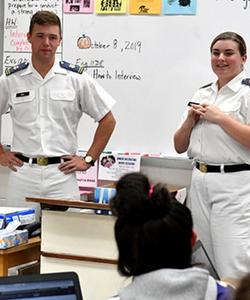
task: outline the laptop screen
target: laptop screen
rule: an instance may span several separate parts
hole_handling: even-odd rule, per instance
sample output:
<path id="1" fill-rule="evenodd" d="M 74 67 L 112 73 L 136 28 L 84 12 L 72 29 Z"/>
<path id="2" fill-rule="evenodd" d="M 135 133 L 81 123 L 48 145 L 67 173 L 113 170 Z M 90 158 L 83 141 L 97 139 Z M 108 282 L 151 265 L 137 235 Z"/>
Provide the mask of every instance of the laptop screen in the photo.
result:
<path id="1" fill-rule="evenodd" d="M 63 272 L 59 273 L 41 274 L 24 275 L 18 276 L 0 277 L 0 300 L 12 300 L 14 299 L 29 300 L 32 298 L 39 300 L 82 300 L 82 297 L 79 280 L 77 274 L 73 272 Z"/>

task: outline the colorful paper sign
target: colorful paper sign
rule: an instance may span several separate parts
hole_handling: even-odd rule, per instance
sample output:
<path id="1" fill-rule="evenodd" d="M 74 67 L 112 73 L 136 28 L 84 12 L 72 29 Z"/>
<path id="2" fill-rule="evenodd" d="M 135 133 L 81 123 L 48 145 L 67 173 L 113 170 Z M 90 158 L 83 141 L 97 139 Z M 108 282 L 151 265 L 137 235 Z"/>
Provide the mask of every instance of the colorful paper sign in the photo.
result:
<path id="1" fill-rule="evenodd" d="M 196 0 L 163 0 L 163 13 L 165 14 L 178 15 L 176 14 L 183 15 L 195 15 L 196 13 Z"/>
<path id="2" fill-rule="evenodd" d="M 98 179 L 103 180 L 117 181 L 124 174 L 131 172 L 139 172 L 140 170 L 141 155 L 129 155 L 125 154 L 109 153 L 103 153 L 100 157 L 99 162 L 99 166 Z"/>
<path id="3" fill-rule="evenodd" d="M 96 0 L 95 3 L 95 10 L 96 14 L 125 14 L 127 11 L 127 0 Z"/>
<path id="4" fill-rule="evenodd" d="M 89 168 L 87 171 L 78 171 L 76 172 L 76 176 L 78 184 L 78 186 L 82 188 L 89 187 L 96 187 L 97 185 L 97 167 L 98 163 L 96 162 L 94 166 Z M 79 150 L 77 155 L 81 156 L 85 156 L 86 152 L 87 151 Z"/>
<path id="5" fill-rule="evenodd" d="M 92 13 L 93 11 L 93 0 L 64 0 L 63 5 L 64 14 L 65 13 L 76 13 L 74 14 L 81 13 Z"/>
<path id="6" fill-rule="evenodd" d="M 129 5 L 129 13 L 132 14 L 136 14 L 140 15 L 140 14 L 144 15 L 159 14 L 161 13 L 161 5 L 162 1 L 160 0 L 130 0 Z"/>

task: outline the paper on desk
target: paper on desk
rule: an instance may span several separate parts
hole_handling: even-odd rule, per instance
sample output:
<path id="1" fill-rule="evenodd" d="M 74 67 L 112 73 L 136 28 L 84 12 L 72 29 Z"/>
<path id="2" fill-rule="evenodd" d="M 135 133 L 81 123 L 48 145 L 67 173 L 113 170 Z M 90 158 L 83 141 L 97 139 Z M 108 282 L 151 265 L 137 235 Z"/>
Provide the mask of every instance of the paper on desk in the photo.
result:
<path id="1" fill-rule="evenodd" d="M 8 235 L 14 232 L 21 224 L 21 222 L 17 220 L 15 220 L 11 222 L 5 227 L 7 228 L 0 230 L 0 234 L 1 236 L 6 235 Z"/>

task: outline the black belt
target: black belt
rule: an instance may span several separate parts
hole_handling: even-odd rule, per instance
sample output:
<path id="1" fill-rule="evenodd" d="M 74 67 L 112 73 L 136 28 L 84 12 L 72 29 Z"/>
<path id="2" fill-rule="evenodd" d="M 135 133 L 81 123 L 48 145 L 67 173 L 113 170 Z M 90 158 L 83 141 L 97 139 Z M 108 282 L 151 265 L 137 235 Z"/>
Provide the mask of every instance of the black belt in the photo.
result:
<path id="1" fill-rule="evenodd" d="M 51 164 L 56 164 L 61 163 L 61 157 L 48 157 L 40 156 L 35 158 L 31 158 L 32 160 L 32 164 L 37 164 L 41 166 L 45 166 Z M 23 161 L 24 162 L 29 163 L 30 159 L 30 158 L 25 156 L 21 154 L 16 154 L 16 157 Z"/>
<path id="2" fill-rule="evenodd" d="M 248 164 L 244 164 L 226 165 L 209 165 L 204 163 L 198 162 L 197 161 L 195 165 L 197 169 L 204 173 L 211 172 L 222 172 L 220 173 L 226 172 L 224 173 L 234 172 L 245 171 L 250 170 L 250 165 Z"/>

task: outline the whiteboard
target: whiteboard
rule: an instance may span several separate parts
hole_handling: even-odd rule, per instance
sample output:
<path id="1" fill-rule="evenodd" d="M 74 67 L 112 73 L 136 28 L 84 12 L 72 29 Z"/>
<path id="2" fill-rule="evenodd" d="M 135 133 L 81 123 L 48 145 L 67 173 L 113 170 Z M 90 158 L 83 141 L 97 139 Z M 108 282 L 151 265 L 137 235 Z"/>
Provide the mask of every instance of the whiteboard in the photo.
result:
<path id="1" fill-rule="evenodd" d="M 209 49 L 212 39 L 218 34 L 224 31 L 235 31 L 243 36 L 247 44 L 250 45 L 250 28 L 249 24 L 250 10 L 250 2 L 246 0 L 197 0 L 197 15 L 171 16 L 167 15 L 151 16 L 122 15 L 118 16 L 100 16 L 93 14 L 63 14 L 63 33 L 62 58 L 67 61 L 89 66 L 86 71 L 98 81 L 117 101 L 113 111 L 117 121 L 117 125 L 106 150 L 137 152 L 161 153 L 172 156 L 177 156 L 173 146 L 173 134 L 180 123 L 187 103 L 197 89 L 203 85 L 213 81 L 215 77 L 210 67 L 210 56 Z M 84 116 L 80 121 L 78 133 L 79 137 L 79 148 L 87 149 L 92 139 L 94 130 L 96 126 L 90 118 Z M 80 49 L 77 45 L 77 41 L 83 34 L 91 38 L 92 47 L 85 49 Z"/>

